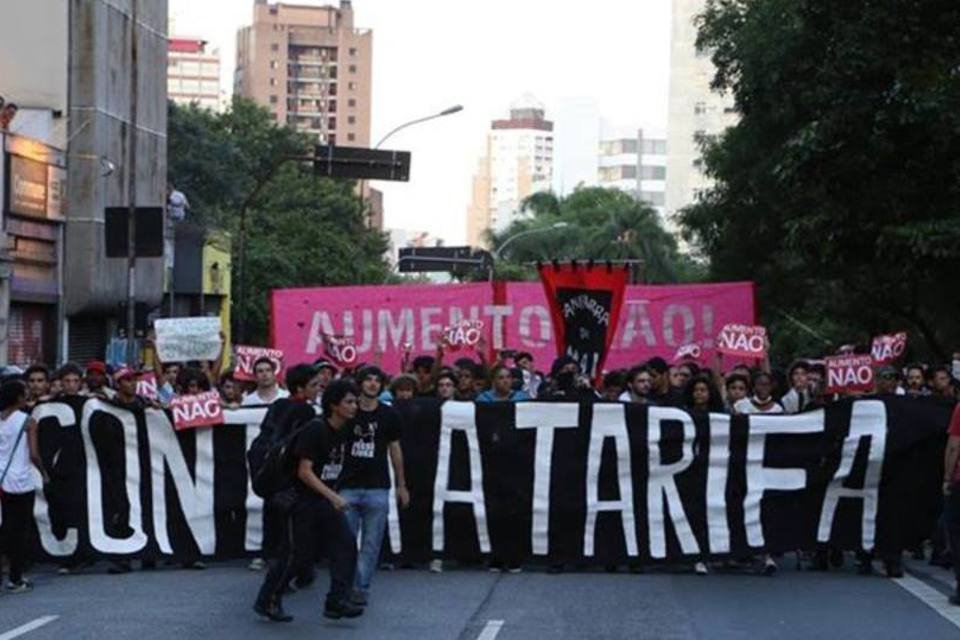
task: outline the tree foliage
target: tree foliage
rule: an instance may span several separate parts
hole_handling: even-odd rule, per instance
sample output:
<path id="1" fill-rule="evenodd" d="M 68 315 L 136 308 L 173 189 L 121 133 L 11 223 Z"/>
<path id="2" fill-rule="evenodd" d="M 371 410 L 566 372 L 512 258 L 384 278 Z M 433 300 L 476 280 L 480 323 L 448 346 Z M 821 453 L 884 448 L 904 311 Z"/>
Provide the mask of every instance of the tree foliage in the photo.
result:
<path id="1" fill-rule="evenodd" d="M 365 208 L 354 191 L 354 184 L 313 177 L 312 169 L 287 162 L 274 172 L 277 161 L 284 156 L 308 154 L 312 139 L 290 128 L 275 125 L 269 112 L 246 100 L 235 98 L 231 108 L 222 115 L 192 107 L 170 106 L 168 130 L 169 177 L 172 184 L 185 193 L 191 205 L 190 218 L 197 224 L 230 232 L 233 240 L 233 289 L 235 322 L 238 314 L 238 267 L 239 211 L 248 199 L 246 259 L 248 336 L 260 341 L 266 340 L 269 290 L 280 287 L 380 283 L 387 277 L 388 267 L 383 257 L 388 243 L 383 234 L 364 225 Z"/>
<path id="2" fill-rule="evenodd" d="M 691 259 L 679 252 L 676 239 L 664 229 L 657 213 L 648 205 L 617 189 L 595 187 L 579 189 L 564 198 L 548 192 L 532 194 L 522 205 L 526 215 L 515 221 L 504 231 L 487 235 L 494 253 L 500 253 L 495 263 L 497 276 L 506 279 L 532 279 L 536 277 L 530 262 L 555 260 L 640 260 L 641 281 L 653 283 L 688 281 L 699 278 L 700 269 Z M 566 226 L 552 228 L 559 223 Z"/>
<path id="3" fill-rule="evenodd" d="M 960 340 L 960 285 L 960 109 L 960 5 L 951 0 L 710 0 L 699 22 L 698 47 L 711 53 L 716 69 L 713 88 L 731 93 L 742 119 L 718 138 L 703 140 L 705 168 L 716 185 L 680 216 L 685 236 L 709 257 L 712 276 L 722 279 L 755 279 L 765 322 L 788 339 L 795 354 L 813 355 L 828 343 L 865 341 L 874 333 L 907 328 L 923 345 L 915 354 L 943 358 Z"/>

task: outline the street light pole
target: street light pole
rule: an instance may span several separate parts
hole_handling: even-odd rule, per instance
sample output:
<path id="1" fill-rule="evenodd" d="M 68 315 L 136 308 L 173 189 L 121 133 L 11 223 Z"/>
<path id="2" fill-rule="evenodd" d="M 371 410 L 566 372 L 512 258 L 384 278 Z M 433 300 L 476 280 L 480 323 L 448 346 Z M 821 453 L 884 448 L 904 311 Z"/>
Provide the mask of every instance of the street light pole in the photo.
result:
<path id="1" fill-rule="evenodd" d="M 455 114 L 463 110 L 463 106 L 458 104 L 431 115 L 415 119 L 404 123 L 391 130 L 377 142 L 373 149 L 378 149 L 391 137 L 398 132 L 412 126 L 435 119 Z M 365 180 L 359 181 L 359 197 L 362 210 L 361 212 L 362 216 L 366 216 Z"/>
<path id="2" fill-rule="evenodd" d="M 490 269 L 490 281 L 493 281 L 495 262 L 500 259 L 501 253 L 509 244 L 518 238 L 538 234 L 569 227 L 569 223 L 560 221 L 553 224 L 548 227 L 530 229 L 519 232 L 509 237 L 496 249 L 491 253 L 492 257 Z"/>

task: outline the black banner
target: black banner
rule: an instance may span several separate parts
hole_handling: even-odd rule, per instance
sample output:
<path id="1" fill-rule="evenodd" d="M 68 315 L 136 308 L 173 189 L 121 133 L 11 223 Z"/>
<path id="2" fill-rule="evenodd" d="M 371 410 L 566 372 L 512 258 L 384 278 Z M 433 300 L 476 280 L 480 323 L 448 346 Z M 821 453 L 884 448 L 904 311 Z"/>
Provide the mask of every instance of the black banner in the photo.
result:
<path id="1" fill-rule="evenodd" d="M 441 555 L 471 562 L 489 554 L 510 558 L 549 557 L 551 561 L 644 562 L 814 548 L 818 544 L 889 551 L 911 546 L 931 534 L 938 511 L 943 447 L 951 406 L 931 399 L 888 398 L 847 401 L 797 416 L 692 415 L 679 409 L 614 403 L 468 403 L 422 400 L 396 405 L 406 420 L 402 441 L 412 504 L 399 514 L 392 499 L 388 528 L 389 549 L 414 562 Z M 33 413 L 40 426 L 41 452 L 53 481 L 37 494 L 35 512 L 40 549 L 47 558 L 157 555 L 234 557 L 258 551 L 262 536 L 262 501 L 250 492 L 244 452 L 258 432 L 265 408 L 225 411 L 227 425 L 175 433 L 166 412 L 154 410 L 132 412 L 98 400 L 78 399 L 40 404 Z"/>

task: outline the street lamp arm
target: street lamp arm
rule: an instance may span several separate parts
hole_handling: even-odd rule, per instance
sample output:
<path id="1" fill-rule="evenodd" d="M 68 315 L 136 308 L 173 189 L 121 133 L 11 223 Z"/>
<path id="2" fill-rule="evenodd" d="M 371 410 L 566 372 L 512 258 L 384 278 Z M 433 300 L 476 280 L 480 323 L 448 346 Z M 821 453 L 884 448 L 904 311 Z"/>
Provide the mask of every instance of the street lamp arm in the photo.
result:
<path id="1" fill-rule="evenodd" d="M 402 124 L 396 127 L 390 131 L 379 140 L 373 148 L 378 150 L 385 141 L 398 132 L 411 126 L 459 112 L 464 108 L 460 105 L 456 105 L 438 113 L 412 120 Z"/>
<path id="2" fill-rule="evenodd" d="M 547 232 L 567 227 L 570 224 L 563 222 L 559 222 L 547 227 L 543 227 L 525 230 L 517 233 L 507 238 L 493 253 L 493 257 L 498 260 L 500 259 L 502 251 L 512 242 L 518 238 L 534 234 Z"/>

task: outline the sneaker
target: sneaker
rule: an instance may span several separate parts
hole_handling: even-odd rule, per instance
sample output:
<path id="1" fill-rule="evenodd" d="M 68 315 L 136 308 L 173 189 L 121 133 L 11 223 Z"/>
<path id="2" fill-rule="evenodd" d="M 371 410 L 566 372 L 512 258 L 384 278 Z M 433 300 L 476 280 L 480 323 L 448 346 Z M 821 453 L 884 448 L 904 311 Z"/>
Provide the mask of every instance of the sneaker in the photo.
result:
<path id="1" fill-rule="evenodd" d="M 196 570 L 204 570 L 207 568 L 204 562 L 198 561 L 191 561 L 182 563 L 181 567 L 185 569 Z"/>
<path id="2" fill-rule="evenodd" d="M 57 574 L 60 575 L 70 575 L 71 573 L 71 568 L 67 566 L 59 566 L 57 570 Z"/>
<path id="3" fill-rule="evenodd" d="M 764 564 L 762 570 L 762 574 L 765 576 L 772 576 L 776 574 L 778 570 L 778 566 L 771 556 L 767 556 L 764 560 Z"/>
<path id="4" fill-rule="evenodd" d="M 356 590 L 351 593 L 350 598 L 350 603 L 362 607 L 366 607 L 368 604 L 368 599 L 366 595 L 362 591 Z"/>
<path id="5" fill-rule="evenodd" d="M 328 618 L 332 619 L 349 618 L 354 618 L 360 616 L 364 613 L 364 609 L 356 605 L 346 602 L 335 603 L 327 602 L 324 609 L 323 615 Z"/>
<path id="6" fill-rule="evenodd" d="M 487 570 L 492 573 L 499 573 L 503 572 L 503 567 L 502 563 L 496 562 L 492 562 L 488 565 Z"/>
<path id="7" fill-rule="evenodd" d="M 429 571 L 433 573 L 443 573 L 443 561 L 439 559 L 435 559 L 430 562 L 429 567 Z"/>
<path id="8" fill-rule="evenodd" d="M 694 570 L 697 575 L 707 575 L 709 572 L 707 565 L 703 562 L 697 562 L 694 566 Z"/>
<path id="9" fill-rule="evenodd" d="M 261 558 L 257 557 L 252 559 L 248 565 L 248 569 L 251 571 L 259 571 L 263 570 L 265 566 L 265 561 Z"/>
<path id="10" fill-rule="evenodd" d="M 9 582 L 6 586 L 6 591 L 11 594 L 25 593 L 31 591 L 33 588 L 32 583 L 25 579 L 22 579 L 16 583 Z"/>
<path id="11" fill-rule="evenodd" d="M 290 622 L 293 620 L 293 616 L 287 614 L 279 603 L 270 605 L 267 605 L 258 601 L 253 605 L 253 609 L 257 614 L 274 622 Z"/>
<path id="12" fill-rule="evenodd" d="M 520 565 L 512 565 L 507 567 L 507 572 L 511 574 L 518 574 L 522 573 L 523 569 Z"/>

